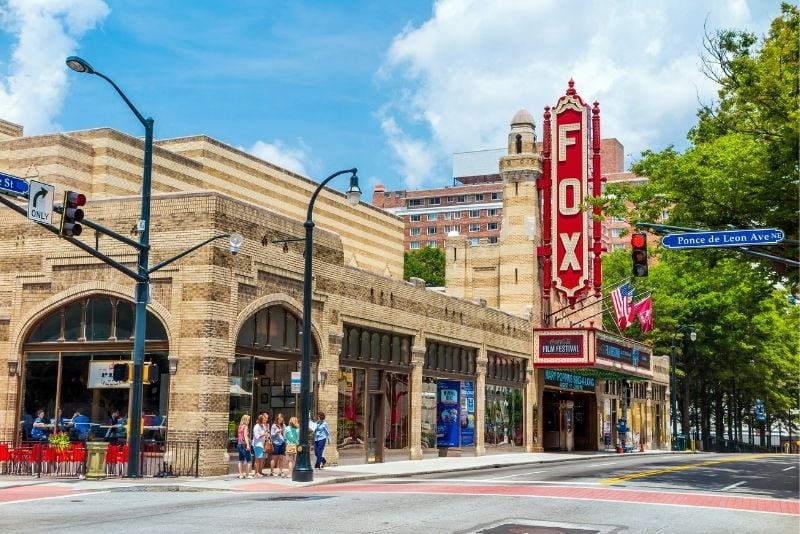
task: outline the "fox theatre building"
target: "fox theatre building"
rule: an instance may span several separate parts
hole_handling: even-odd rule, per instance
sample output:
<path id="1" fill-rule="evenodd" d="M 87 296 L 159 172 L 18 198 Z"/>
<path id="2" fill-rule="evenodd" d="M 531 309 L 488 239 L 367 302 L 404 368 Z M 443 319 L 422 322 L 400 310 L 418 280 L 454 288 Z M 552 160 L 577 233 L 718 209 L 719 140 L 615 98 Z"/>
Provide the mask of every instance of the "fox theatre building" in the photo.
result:
<path id="1" fill-rule="evenodd" d="M 542 163 L 543 173 L 538 185 L 542 201 L 542 243 L 537 252 L 542 274 L 542 308 L 546 313 L 543 327 L 533 330 L 533 360 L 538 382 L 539 408 L 537 435 L 541 437 L 540 446 L 546 450 L 595 450 L 614 447 L 621 442 L 624 448 L 652 434 L 648 381 L 652 380 L 651 351 L 647 346 L 596 328 L 589 320 L 602 312 L 602 258 L 600 210 L 596 205 L 589 214 L 581 208 L 589 196 L 599 197 L 601 191 L 600 158 L 600 112 L 598 102 L 591 107 L 580 98 L 571 79 L 568 89 L 553 108 L 545 108 Z M 638 415 L 636 433 L 631 430 L 629 411 Z M 557 327 L 559 321 L 571 316 L 569 328 Z"/>

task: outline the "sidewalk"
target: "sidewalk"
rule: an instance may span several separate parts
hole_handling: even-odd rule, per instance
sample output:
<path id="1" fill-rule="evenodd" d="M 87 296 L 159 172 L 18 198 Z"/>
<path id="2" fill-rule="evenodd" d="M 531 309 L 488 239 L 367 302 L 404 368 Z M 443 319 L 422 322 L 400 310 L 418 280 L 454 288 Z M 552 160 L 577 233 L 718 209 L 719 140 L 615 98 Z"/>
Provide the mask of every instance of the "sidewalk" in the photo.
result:
<path id="1" fill-rule="evenodd" d="M 616 458 L 624 455 L 602 451 L 570 453 L 523 453 L 489 454 L 484 456 L 432 457 L 419 460 L 402 460 L 383 463 L 333 466 L 314 471 L 314 480 L 310 482 L 294 482 L 290 478 L 268 477 L 249 479 L 238 479 L 236 475 L 228 475 L 198 478 L 142 478 L 138 479 L 110 478 L 98 481 L 44 477 L 38 478 L 27 476 L 0 476 L 0 491 L 9 488 L 62 487 L 74 491 L 282 491 L 290 491 L 310 486 L 385 478 L 394 478 L 428 474 L 468 471 L 492 467 L 504 467 L 545 463 L 587 461 L 602 458 Z M 647 454 L 674 454 L 666 450 L 655 450 L 642 453 L 628 453 L 623 456 Z"/>

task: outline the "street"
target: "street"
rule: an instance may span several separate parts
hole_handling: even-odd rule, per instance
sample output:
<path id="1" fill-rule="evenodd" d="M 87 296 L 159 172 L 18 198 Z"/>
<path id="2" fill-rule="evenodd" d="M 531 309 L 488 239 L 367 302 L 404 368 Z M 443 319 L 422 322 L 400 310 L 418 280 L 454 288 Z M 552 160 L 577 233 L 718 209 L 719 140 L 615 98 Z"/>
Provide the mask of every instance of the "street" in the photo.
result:
<path id="1" fill-rule="evenodd" d="M 453 473 L 383 479 L 294 488 L 282 487 L 261 479 L 221 489 L 163 486 L 122 487 L 108 491 L 71 491 L 66 484 L 61 492 L 38 493 L 36 485 L 19 494 L 10 488 L 0 491 L 0 531 L 5 533 L 50 530 L 74 532 L 98 529 L 120 532 L 187 532 L 202 529 L 225 532 L 257 529 L 267 532 L 474 532 L 491 533 L 514 532 L 796 532 L 800 526 L 800 510 L 797 456 L 700 454 L 606 457 L 575 462 L 558 462 Z"/>

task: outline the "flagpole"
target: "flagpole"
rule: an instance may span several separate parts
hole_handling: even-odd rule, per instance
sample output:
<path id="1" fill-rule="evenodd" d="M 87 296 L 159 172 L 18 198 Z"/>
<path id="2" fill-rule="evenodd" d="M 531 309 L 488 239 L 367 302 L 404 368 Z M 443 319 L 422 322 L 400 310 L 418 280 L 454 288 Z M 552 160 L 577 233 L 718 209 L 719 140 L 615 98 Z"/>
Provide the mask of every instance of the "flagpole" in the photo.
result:
<path id="1" fill-rule="evenodd" d="M 570 305 L 565 306 L 555 311 L 545 315 L 545 322 L 552 316 L 568 308 L 574 308 L 575 304 L 583 301 L 593 297 L 596 298 L 596 294 L 592 294 L 578 300 L 574 303 Z M 606 286 L 601 287 L 601 291 L 610 289 L 616 286 L 623 284 L 632 279 L 630 276 Z M 569 313 L 568 315 L 562 316 L 561 319 L 562 319 L 570 315 Z"/>

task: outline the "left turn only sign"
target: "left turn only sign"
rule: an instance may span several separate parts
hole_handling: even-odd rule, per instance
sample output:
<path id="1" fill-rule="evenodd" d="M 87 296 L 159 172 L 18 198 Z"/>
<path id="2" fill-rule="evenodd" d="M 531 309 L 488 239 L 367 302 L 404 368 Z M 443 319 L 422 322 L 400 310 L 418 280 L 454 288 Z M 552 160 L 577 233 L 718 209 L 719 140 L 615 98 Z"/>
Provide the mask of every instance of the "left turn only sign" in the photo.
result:
<path id="1" fill-rule="evenodd" d="M 33 221 L 46 224 L 52 224 L 53 202 L 55 190 L 54 186 L 32 180 L 30 180 L 28 211 L 28 218 Z"/>

